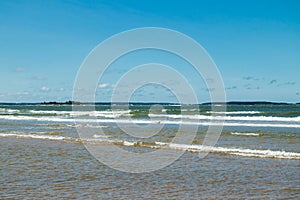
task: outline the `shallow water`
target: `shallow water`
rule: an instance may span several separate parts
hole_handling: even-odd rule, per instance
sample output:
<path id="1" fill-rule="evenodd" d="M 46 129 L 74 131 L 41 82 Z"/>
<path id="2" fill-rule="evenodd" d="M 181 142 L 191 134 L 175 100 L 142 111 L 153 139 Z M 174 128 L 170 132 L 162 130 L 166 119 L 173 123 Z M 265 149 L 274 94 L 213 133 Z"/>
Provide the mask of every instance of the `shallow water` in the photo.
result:
<path id="1" fill-rule="evenodd" d="M 177 161 L 170 166 L 160 170 L 150 173 L 134 174 L 117 171 L 102 164 L 92 157 L 81 144 L 77 144 L 59 141 L 49 141 L 9 138 L 2 138 L 0 143 L 3 150 L 1 154 L 1 198 L 40 198 L 44 199 L 51 198 L 119 198 L 123 199 L 132 198 L 204 198 L 246 198 L 278 198 L 295 199 L 299 198 L 299 161 L 262 158 L 242 158 L 238 156 L 213 154 L 209 154 L 206 158 L 200 160 L 196 154 L 187 152 Z"/>

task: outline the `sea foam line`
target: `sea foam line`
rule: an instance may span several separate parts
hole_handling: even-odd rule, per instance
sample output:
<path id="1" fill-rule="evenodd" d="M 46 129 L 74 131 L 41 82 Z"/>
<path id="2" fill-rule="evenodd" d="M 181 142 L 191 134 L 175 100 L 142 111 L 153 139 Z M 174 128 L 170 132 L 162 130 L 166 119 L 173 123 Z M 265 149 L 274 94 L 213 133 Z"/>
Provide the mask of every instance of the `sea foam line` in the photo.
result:
<path id="1" fill-rule="evenodd" d="M 284 117 L 262 116 L 219 116 L 201 115 L 197 114 L 193 115 L 189 114 L 185 115 L 177 114 L 151 114 L 151 113 L 147 116 L 154 118 L 159 118 L 180 119 L 203 120 L 212 120 L 243 121 L 268 121 L 272 122 L 276 121 L 281 122 L 300 122 L 300 116 L 296 117 Z M 118 118 L 123 116 L 130 117 L 130 110 L 123 110 L 113 111 L 109 110 L 101 111 L 64 111 L 42 110 L 29 110 L 22 114 L 26 115 L 26 113 L 39 114 L 50 114 L 70 116 L 76 117 L 85 116 L 95 117 L 112 118 Z M 254 114 L 261 113 L 258 111 L 233 111 L 223 112 L 211 111 L 207 111 L 207 113 L 216 114 Z M 8 109 L 0 109 L 6 113 L 0 113 L 1 114 L 15 114 L 20 113 L 20 110 Z"/>
<path id="2" fill-rule="evenodd" d="M 5 133 L 0 133 L 0 137 L 10 137 L 21 138 L 40 139 L 57 140 L 68 141 L 68 140 L 76 142 L 88 142 L 92 143 L 96 142 L 121 145 L 127 146 L 138 147 L 169 149 L 185 151 L 186 150 L 192 152 L 196 152 L 200 153 L 202 152 L 213 153 L 217 153 L 241 156 L 244 157 L 250 157 L 269 158 L 292 159 L 300 160 L 300 153 L 295 152 L 291 152 L 270 150 L 247 149 L 218 147 L 199 145 L 192 145 L 171 143 L 155 142 L 152 144 L 146 142 L 146 143 L 139 141 L 134 141 L 116 140 L 106 139 L 104 136 L 103 139 L 94 139 L 99 137 L 94 135 L 93 138 L 85 138 L 83 139 L 79 138 L 75 138 L 60 136 L 54 136 L 46 135 L 48 136 L 38 135 L 27 134 Z"/>
<path id="3" fill-rule="evenodd" d="M 161 117 L 179 119 L 185 119 L 204 120 L 217 120 L 236 121 L 268 121 L 291 122 L 300 122 L 300 117 L 280 117 L 260 116 L 216 116 L 196 115 L 183 115 L 177 114 L 179 115 L 169 114 L 151 114 L 150 112 L 149 117 Z"/>
<path id="4" fill-rule="evenodd" d="M 245 136 L 258 136 L 261 134 L 257 133 L 245 133 L 235 132 L 231 132 L 232 135 L 236 135 Z"/>
<path id="5" fill-rule="evenodd" d="M 130 110 L 123 111 L 119 110 L 121 111 L 64 111 L 46 110 L 29 110 L 28 112 L 34 114 L 53 114 L 60 115 L 79 116 L 93 116 L 97 117 L 114 118 L 124 116 L 130 116 Z M 26 112 L 25 113 L 22 114 L 26 114 Z"/>
<path id="6" fill-rule="evenodd" d="M 248 149 L 232 148 L 218 147 L 199 145 L 192 145 L 180 144 L 168 143 L 170 144 L 160 142 L 156 144 L 173 149 L 181 150 L 185 150 L 193 152 L 200 152 L 221 153 L 225 153 L 233 155 L 237 155 L 247 157 L 253 157 L 270 158 L 291 159 L 300 159 L 300 153 L 294 152 L 278 151 L 272 150 L 268 150 Z"/>
<path id="7" fill-rule="evenodd" d="M 0 115 L 0 119 L 13 120 L 25 120 L 48 121 L 55 122 L 86 123 L 111 123 L 134 124 L 171 124 L 178 125 L 182 124 L 189 125 L 218 126 L 236 126 L 259 127 L 270 127 L 293 128 L 300 128 L 300 123 L 292 124 L 287 124 L 289 123 L 284 124 L 270 123 L 246 123 L 230 122 L 226 121 L 222 123 L 223 122 L 215 121 L 202 121 L 198 121 L 176 120 L 168 120 L 154 119 L 150 120 L 130 119 L 105 119 L 89 118 L 91 119 L 78 118 L 72 119 L 74 118 L 69 118 L 47 117 L 43 117 L 21 116 Z"/>
<path id="8" fill-rule="evenodd" d="M 228 111 L 224 112 L 218 111 L 208 111 L 205 113 L 220 114 L 257 114 L 262 112 L 259 111 Z"/>
<path id="9" fill-rule="evenodd" d="M 41 139 L 58 140 L 70 140 L 73 138 L 69 137 L 60 136 L 44 135 L 27 134 L 5 133 L 0 133 L 0 136 L 3 137 L 7 137 L 24 138 Z"/>
<path id="10" fill-rule="evenodd" d="M 114 142 L 118 142 L 117 140 L 113 140 L 107 139 L 111 137 L 109 136 L 93 135 L 93 138 L 77 138 L 62 136 L 45 135 L 31 134 L 13 133 L 0 133 L 0 137 L 7 137 L 22 138 L 33 139 L 52 140 L 70 141 L 79 142 L 110 142 L 110 143 Z"/>

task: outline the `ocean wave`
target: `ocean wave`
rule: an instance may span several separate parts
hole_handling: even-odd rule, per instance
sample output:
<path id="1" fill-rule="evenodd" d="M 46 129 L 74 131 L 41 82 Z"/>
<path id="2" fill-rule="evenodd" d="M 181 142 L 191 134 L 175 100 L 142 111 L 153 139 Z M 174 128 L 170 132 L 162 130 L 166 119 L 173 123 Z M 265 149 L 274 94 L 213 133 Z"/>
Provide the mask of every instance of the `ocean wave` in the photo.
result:
<path id="1" fill-rule="evenodd" d="M 66 111 L 46 110 L 20 110 L 10 109 L 0 108 L 0 114 L 8 114 L 8 115 L 12 114 L 31 115 L 31 114 L 36 115 L 41 115 L 41 116 L 45 115 L 49 115 L 76 116 L 91 116 L 98 117 L 111 118 L 115 118 L 123 116 L 130 116 L 130 110 L 121 111 L 123 110 L 117 111 Z"/>
<path id="2" fill-rule="evenodd" d="M 113 118 L 117 118 L 123 116 L 130 116 L 130 110 L 124 111 L 56 111 L 38 110 L 40 111 L 35 110 L 31 110 L 28 112 L 36 114 L 52 114 L 61 115 L 78 116 L 89 116 L 96 117 Z"/>
<path id="3" fill-rule="evenodd" d="M 72 113 L 69 111 L 62 111 L 46 110 L 30 110 L 22 112 L 25 114 L 27 113 L 38 114 L 49 114 L 62 115 L 66 115 Z"/>
<path id="4" fill-rule="evenodd" d="M 237 114 L 235 115 L 244 114 L 258 114 L 262 112 L 258 111 L 228 111 L 224 112 L 212 111 L 208 111 L 205 113 L 220 114 Z"/>
<path id="5" fill-rule="evenodd" d="M 79 118 L 88 117 L 104 118 L 115 119 L 120 118 L 133 117 L 132 110 L 122 110 L 114 111 L 110 110 L 100 111 L 65 111 L 43 110 L 31 110 L 23 111 L 12 109 L 0 108 L 0 115 L 24 116 L 24 120 L 26 116 L 27 117 L 49 117 L 44 115 L 48 115 L 61 116 L 66 118 L 71 117 Z M 216 116 L 196 114 L 192 115 L 193 114 L 163 114 L 145 113 L 145 117 L 155 118 L 178 119 L 200 120 L 221 121 L 225 120 L 226 121 L 248 121 L 281 122 L 300 122 L 300 116 L 292 117 L 285 117 L 263 116 Z M 216 114 L 250 114 L 250 115 L 259 113 L 259 111 L 233 111 L 223 112 L 207 111 L 207 113 Z M 42 116 L 35 116 L 39 114 Z M 33 116 L 29 114 L 35 114 Z"/>
<path id="6" fill-rule="evenodd" d="M 3 137 L 8 137 L 23 138 L 40 139 L 57 140 L 72 140 L 72 138 L 63 136 L 47 135 L 31 134 L 27 134 L 11 133 L 0 133 L 0 136 Z"/>
<path id="7" fill-rule="evenodd" d="M 100 119 L 94 118 L 90 119 L 80 118 L 73 119 L 73 118 L 46 117 L 21 116 L 7 115 L 0 115 L 0 119 L 13 120 L 24 120 L 43 121 L 47 122 L 49 121 L 53 122 L 57 122 L 82 123 L 111 123 L 134 124 L 165 124 L 182 125 L 180 124 L 188 125 L 217 126 L 236 126 L 259 127 L 271 127 L 294 128 L 300 128 L 300 123 L 283 123 L 285 124 L 279 123 L 261 123 L 230 122 L 226 121 L 222 122 L 218 122 L 218 120 L 214 121 L 198 121 L 176 120 L 168 120 L 154 119 L 150 120 L 144 119 L 121 119 L 123 118 L 115 119 Z"/>
<path id="8" fill-rule="evenodd" d="M 41 131 L 37 132 L 33 132 L 33 134 L 44 135 L 59 135 L 63 134 L 63 132 L 53 131 Z"/>
<path id="9" fill-rule="evenodd" d="M 112 136 L 102 135 L 95 134 L 94 133 L 93 138 L 112 138 Z"/>
<path id="10" fill-rule="evenodd" d="M 162 118 L 162 117 L 166 118 L 183 119 L 202 120 L 214 120 L 219 121 L 223 120 L 230 121 L 268 121 L 275 122 L 273 121 L 280 122 L 300 122 L 300 117 L 280 117 L 260 116 L 217 116 L 197 115 L 184 115 L 160 114 L 149 114 L 149 117 L 158 118 L 158 117 Z"/>
<path id="11" fill-rule="evenodd" d="M 0 114 L 16 114 L 20 113 L 20 110 L 13 109 L 1 108 L 0 109 Z"/>
<path id="12" fill-rule="evenodd" d="M 101 136 L 99 135 L 93 135 L 93 138 L 77 138 L 64 136 L 50 135 L 49 134 L 45 135 L 35 134 L 36 133 L 30 134 L 25 134 L 21 132 L 20 133 L 16 132 L 12 133 L 0 133 L 0 137 L 10 137 L 19 138 L 32 139 L 51 140 L 55 140 L 75 142 L 106 142 L 110 143 L 115 142 L 119 142 L 116 140 L 108 140 L 106 139 L 110 137 L 108 136 L 99 137 Z"/>
<path id="13" fill-rule="evenodd" d="M 137 142 L 123 141 L 123 145 L 126 146 L 134 146 L 138 145 L 138 142 Z"/>
<path id="14" fill-rule="evenodd" d="M 251 157 L 270 158 L 291 159 L 300 159 L 300 153 L 294 152 L 279 151 L 273 150 L 268 150 L 250 149 L 232 148 L 218 147 L 199 145 L 193 145 L 179 144 L 169 143 L 169 144 L 159 142 L 161 143 L 157 143 L 158 145 L 162 145 L 162 147 L 179 150 L 185 150 L 193 152 L 197 152 L 202 153 L 200 152 L 219 153 L 223 153 L 233 155 L 237 155 L 245 157 Z"/>
<path id="15" fill-rule="evenodd" d="M 231 132 L 232 135 L 246 136 L 260 136 L 260 134 L 258 133 L 245 133 L 235 132 Z"/>
<path id="16" fill-rule="evenodd" d="M 172 143 L 156 142 L 129 141 L 123 140 L 114 140 L 96 136 L 94 134 L 93 138 L 74 138 L 62 136 L 42 135 L 29 134 L 7 133 L 0 133 L 0 137 L 12 137 L 16 138 L 39 139 L 56 140 L 65 141 L 69 141 L 89 143 L 102 143 L 118 145 L 137 147 L 143 147 L 157 149 L 167 149 L 174 150 L 187 151 L 197 153 L 214 153 L 232 155 L 246 157 L 271 158 L 285 159 L 289 159 L 300 160 L 300 153 L 296 152 L 292 152 L 264 149 L 247 149 L 237 148 L 219 147 L 199 145 L 192 145 Z"/>
<path id="17" fill-rule="evenodd" d="M 72 116 L 87 116 L 96 117 L 113 118 L 117 118 L 123 116 L 131 116 L 130 114 L 130 110 L 127 110 L 123 111 L 91 111 L 73 111 L 69 113 L 71 117 Z"/>

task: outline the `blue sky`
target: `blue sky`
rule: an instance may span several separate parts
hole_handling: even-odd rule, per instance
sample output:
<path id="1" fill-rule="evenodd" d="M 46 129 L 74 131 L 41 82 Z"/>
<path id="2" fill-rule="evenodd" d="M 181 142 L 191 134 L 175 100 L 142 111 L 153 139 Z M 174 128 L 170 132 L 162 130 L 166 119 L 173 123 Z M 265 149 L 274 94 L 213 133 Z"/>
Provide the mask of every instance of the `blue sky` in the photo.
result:
<path id="1" fill-rule="evenodd" d="M 102 41 L 115 34 L 130 29 L 142 27 L 162 27 L 179 31 L 193 38 L 205 48 L 217 65 L 224 81 L 228 100 L 252 101 L 257 100 L 295 102 L 300 102 L 300 1 L 254 1 L 192 1 L 188 0 L 182 1 L 160 1 L 156 0 L 146 1 L 49 1 L 35 0 L 31 1 L 1 0 L 0 8 L 0 102 L 22 102 L 63 101 L 71 99 L 73 86 L 77 71 L 84 59 L 92 49 Z M 115 82 L 122 72 L 137 64 L 160 60 L 156 52 L 144 52 L 132 57 L 121 59 L 99 83 L 96 101 L 109 101 Z M 145 87 L 138 91 L 132 99 L 138 101 L 173 101 L 172 95 L 158 87 L 149 88 Z M 182 73 L 187 75 L 196 89 L 201 102 L 209 101 L 209 96 L 204 85 L 193 78 L 187 67 L 182 69 Z M 171 63 L 179 65 L 175 57 Z M 140 60 L 136 61 L 137 56 Z"/>

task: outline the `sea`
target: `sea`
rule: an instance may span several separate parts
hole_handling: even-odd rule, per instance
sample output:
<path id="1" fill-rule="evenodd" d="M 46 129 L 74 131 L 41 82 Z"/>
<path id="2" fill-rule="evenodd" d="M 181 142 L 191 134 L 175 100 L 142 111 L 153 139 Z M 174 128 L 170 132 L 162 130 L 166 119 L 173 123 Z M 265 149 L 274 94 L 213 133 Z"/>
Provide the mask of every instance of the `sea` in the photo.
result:
<path id="1" fill-rule="evenodd" d="M 212 104 L 188 105 L 165 103 L 131 103 L 127 105 L 104 103 L 80 105 L 80 109 L 74 109 L 74 105 L 53 103 L 33 104 L 0 104 L 0 175 L 0 199 L 300 199 L 300 104 L 261 103 L 230 103 L 226 105 L 226 111 L 217 111 L 212 108 Z M 157 151 L 180 154 L 175 159 L 168 157 L 157 157 L 152 170 L 143 171 L 154 160 L 146 157 L 149 153 Z M 209 128 L 217 125 L 222 127 L 215 143 L 205 143 L 205 138 L 209 137 Z M 193 139 L 185 140 L 173 139 L 179 134 Z M 142 155 L 145 168 L 139 162 L 140 157 L 129 156 L 132 154 Z M 167 165 L 159 165 L 169 158 Z M 115 146 L 122 154 L 112 150 Z M 97 154 L 90 149 L 102 151 Z M 103 154 L 108 160 L 101 160 Z M 108 161 L 113 162 L 112 166 Z"/>

